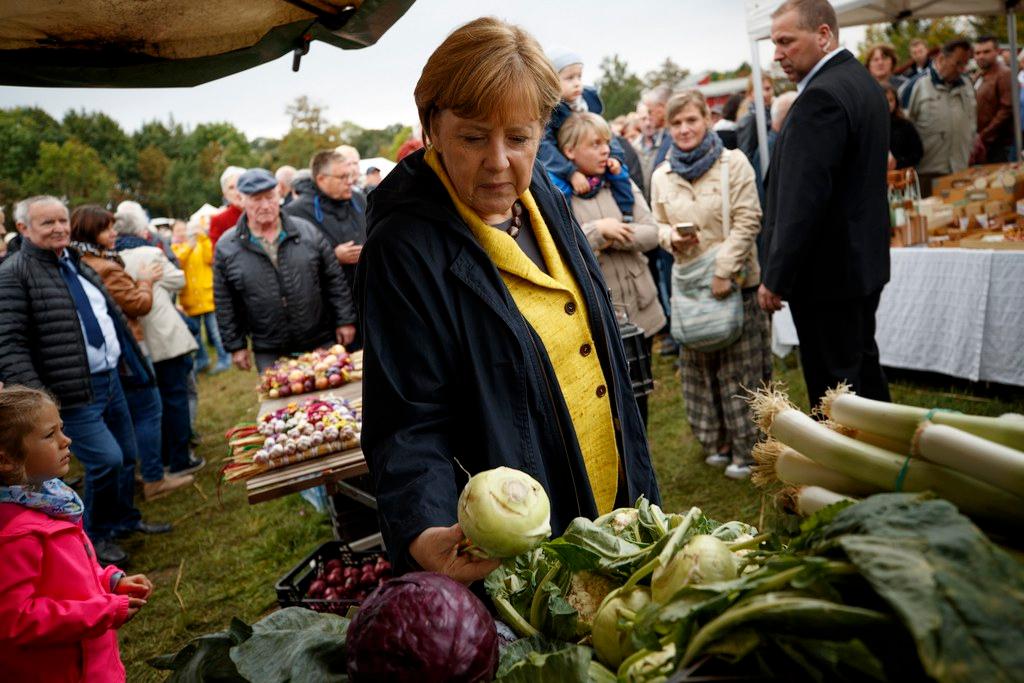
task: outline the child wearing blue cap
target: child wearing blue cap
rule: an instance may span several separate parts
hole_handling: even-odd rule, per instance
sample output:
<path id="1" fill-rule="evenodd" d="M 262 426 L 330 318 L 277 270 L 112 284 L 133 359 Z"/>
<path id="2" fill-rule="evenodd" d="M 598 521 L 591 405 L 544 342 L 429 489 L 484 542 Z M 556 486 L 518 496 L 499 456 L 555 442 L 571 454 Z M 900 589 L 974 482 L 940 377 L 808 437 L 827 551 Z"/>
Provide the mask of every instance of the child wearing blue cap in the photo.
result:
<path id="1" fill-rule="evenodd" d="M 563 98 L 555 108 L 547 125 L 539 150 L 538 157 L 544 166 L 553 185 L 569 199 L 573 194 L 585 198 L 593 197 L 605 182 L 609 184 L 614 198 L 623 216 L 623 222 L 632 222 L 634 199 L 628 169 L 625 165 L 623 151 L 618 141 L 612 137 L 610 154 L 605 173 L 600 176 L 588 176 L 580 172 L 572 161 L 566 158 L 559 148 L 558 135 L 563 124 L 571 114 L 581 112 L 602 113 L 603 105 L 595 88 L 582 85 L 583 60 L 579 54 L 562 47 L 551 47 L 546 52 L 560 78 Z"/>

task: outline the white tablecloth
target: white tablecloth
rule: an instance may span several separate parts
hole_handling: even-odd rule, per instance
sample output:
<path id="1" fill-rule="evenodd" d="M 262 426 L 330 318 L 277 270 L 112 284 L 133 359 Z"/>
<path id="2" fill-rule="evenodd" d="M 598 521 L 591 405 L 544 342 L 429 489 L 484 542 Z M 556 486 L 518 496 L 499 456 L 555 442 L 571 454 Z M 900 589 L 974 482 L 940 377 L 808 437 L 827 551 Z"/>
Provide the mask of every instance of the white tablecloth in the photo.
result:
<path id="1" fill-rule="evenodd" d="M 1024 252 L 959 249 L 891 249 L 891 279 L 883 291 L 878 311 L 876 336 L 882 364 L 886 366 L 936 372 L 975 381 L 989 381 L 1024 386 Z M 782 356 L 799 343 L 788 307 L 773 316 L 773 351 Z"/>

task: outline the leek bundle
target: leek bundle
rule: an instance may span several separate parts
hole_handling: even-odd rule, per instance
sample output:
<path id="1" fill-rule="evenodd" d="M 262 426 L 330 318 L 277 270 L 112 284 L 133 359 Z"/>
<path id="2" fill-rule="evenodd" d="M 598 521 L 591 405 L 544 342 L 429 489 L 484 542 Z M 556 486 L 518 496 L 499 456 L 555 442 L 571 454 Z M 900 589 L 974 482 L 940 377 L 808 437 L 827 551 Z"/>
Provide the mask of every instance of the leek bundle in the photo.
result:
<path id="1" fill-rule="evenodd" d="M 914 454 L 931 462 L 967 473 L 974 477 L 1018 496 L 1024 496 L 1024 452 L 985 439 L 950 426 L 925 422 L 918 430 L 914 438 L 913 449 Z"/>
<path id="2" fill-rule="evenodd" d="M 764 487 L 779 482 L 791 486 L 807 486 L 818 487 L 846 495 L 858 497 L 886 490 L 882 488 L 845 475 L 828 468 L 801 454 L 794 449 L 774 439 L 770 439 L 754 445 L 753 454 L 755 463 L 752 467 L 751 482 L 758 486 Z"/>
<path id="3" fill-rule="evenodd" d="M 1009 522 L 1024 523 L 1024 498 L 1013 494 L 958 471 L 916 458 L 909 458 L 845 436 L 816 421 L 793 406 L 783 394 L 771 388 L 763 388 L 754 393 L 750 401 L 756 420 L 763 432 L 789 446 L 827 468 L 886 490 L 930 491 L 954 503 L 969 515 L 1001 524 Z"/>
<path id="4" fill-rule="evenodd" d="M 828 391 L 822 401 L 820 410 L 827 418 L 845 427 L 868 432 L 909 444 L 912 440 L 921 422 L 928 420 L 937 424 L 947 425 L 1017 450 L 1024 450 L 1024 419 L 1011 415 L 996 417 L 975 416 L 949 411 L 940 411 L 873 400 L 860 397 L 850 391 L 848 385 L 842 384 Z"/>
<path id="5" fill-rule="evenodd" d="M 785 488 L 778 494 L 784 508 L 794 511 L 802 517 L 808 517 L 831 505 L 845 501 L 856 502 L 857 499 L 835 492 L 819 486 L 799 486 Z"/>

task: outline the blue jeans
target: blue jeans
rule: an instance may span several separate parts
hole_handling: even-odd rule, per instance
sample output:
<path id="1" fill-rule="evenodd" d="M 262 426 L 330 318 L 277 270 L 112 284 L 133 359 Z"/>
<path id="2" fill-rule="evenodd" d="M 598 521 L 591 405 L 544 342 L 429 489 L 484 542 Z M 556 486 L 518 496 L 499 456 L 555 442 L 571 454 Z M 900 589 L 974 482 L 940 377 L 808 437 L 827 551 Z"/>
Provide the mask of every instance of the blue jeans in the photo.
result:
<path id="1" fill-rule="evenodd" d="M 164 476 L 164 465 L 161 453 L 162 409 L 159 392 L 156 386 L 152 386 L 135 388 L 124 386 L 124 393 L 131 415 L 137 447 L 138 463 L 142 477 L 145 482 L 159 482 Z"/>
<path id="2" fill-rule="evenodd" d="M 190 462 L 189 443 L 191 431 L 189 404 L 188 381 L 192 368 L 191 354 L 184 355 L 154 363 L 162 408 L 162 448 L 164 459 L 172 473 L 187 468 Z"/>
<path id="3" fill-rule="evenodd" d="M 63 431 L 72 441 L 71 450 L 85 468 L 84 521 L 86 530 L 94 541 L 109 538 L 118 531 L 133 528 L 141 519 L 141 514 L 134 504 L 134 470 L 136 462 L 137 448 L 131 414 L 116 371 L 92 374 L 93 401 L 90 405 L 62 409 Z"/>
<path id="4" fill-rule="evenodd" d="M 200 367 L 205 367 L 209 365 L 209 358 L 207 350 L 202 340 L 200 325 L 205 326 L 207 339 L 209 343 L 213 345 L 217 354 L 218 364 L 228 364 L 230 360 L 228 355 L 223 346 L 218 327 L 215 312 L 211 312 L 192 317 L 197 329 L 195 336 L 199 348 L 196 354 L 196 364 Z"/>

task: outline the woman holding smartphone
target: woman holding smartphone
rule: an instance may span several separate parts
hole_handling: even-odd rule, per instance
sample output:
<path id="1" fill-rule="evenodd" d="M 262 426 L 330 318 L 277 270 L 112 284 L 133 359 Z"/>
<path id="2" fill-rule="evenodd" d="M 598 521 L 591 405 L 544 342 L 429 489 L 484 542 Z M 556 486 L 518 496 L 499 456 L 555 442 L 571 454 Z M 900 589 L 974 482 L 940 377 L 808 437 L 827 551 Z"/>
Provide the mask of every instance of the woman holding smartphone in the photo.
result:
<path id="1" fill-rule="evenodd" d="M 747 389 L 771 378 L 770 333 L 769 319 L 757 304 L 756 293 L 760 280 L 755 241 L 760 228 L 761 211 L 752 167 L 743 152 L 725 149 L 711 126 L 710 112 L 703 95 L 695 90 L 675 95 L 668 101 L 667 119 L 673 144 L 666 160 L 652 175 L 652 211 L 659 226 L 660 243 L 673 254 L 676 265 L 689 264 L 715 250 L 711 291 L 716 298 L 725 299 L 738 288 L 742 297 L 743 333 L 730 346 L 714 351 L 698 351 L 683 347 L 682 356 L 682 386 L 687 415 L 693 433 L 702 446 L 707 464 L 725 468 L 726 476 L 739 479 L 748 477 L 757 432 L 743 397 Z"/>

